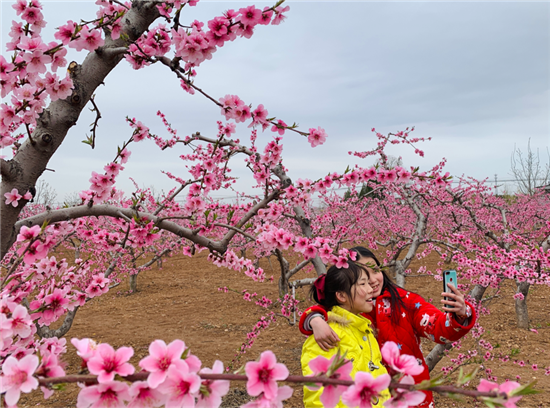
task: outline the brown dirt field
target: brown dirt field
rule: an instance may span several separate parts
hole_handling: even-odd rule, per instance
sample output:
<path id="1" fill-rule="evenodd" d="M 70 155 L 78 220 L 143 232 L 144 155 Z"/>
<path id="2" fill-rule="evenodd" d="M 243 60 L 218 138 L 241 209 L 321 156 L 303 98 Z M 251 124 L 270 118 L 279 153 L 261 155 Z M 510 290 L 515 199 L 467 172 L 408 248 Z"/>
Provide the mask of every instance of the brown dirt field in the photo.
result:
<path id="1" fill-rule="evenodd" d="M 211 366 L 215 359 L 223 360 L 225 367 L 230 363 L 251 329 L 267 310 L 243 299 L 235 292 L 221 293 L 217 288 L 226 286 L 239 291 L 247 289 L 275 300 L 277 296 L 277 278 L 275 257 L 269 262 L 264 258 L 260 263 L 268 276 L 274 275 L 275 282 L 256 283 L 240 272 L 217 267 L 206 261 L 206 251 L 189 258 L 181 255 L 167 259 L 162 269 L 154 267 L 138 276 L 138 291 L 130 295 L 122 292 L 127 291 L 127 281 L 100 298 L 95 298 L 78 311 L 73 326 L 67 335 L 68 351 L 65 358 L 68 374 L 78 373 L 80 360 L 70 342 L 71 338 L 91 337 L 98 342 L 107 342 L 115 347 L 132 346 L 135 352 L 132 362 L 136 367 L 139 360 L 148 354 L 148 346 L 154 339 L 162 339 L 167 343 L 175 339 L 182 339 L 195 355 L 199 357 L 205 366 Z M 491 361 L 487 363 L 500 382 L 507 378 L 513 380 L 520 374 L 522 384 L 537 379 L 536 387 L 542 394 L 524 397 L 518 407 L 550 407 L 550 377 L 544 374 L 544 368 L 550 366 L 550 287 L 532 287 L 528 298 L 531 327 L 537 328 L 538 333 L 516 329 L 512 285 L 506 284 L 498 297 L 494 298 L 490 303 L 491 315 L 479 317 L 487 332 L 485 338 L 494 344 L 498 343 L 503 353 L 509 354 L 513 348 L 517 353 L 510 362 Z M 292 374 L 300 375 L 300 357 L 304 336 L 282 316 L 277 321 L 260 334 L 253 346 L 242 358 L 241 363 L 256 359 L 261 351 L 272 349 L 280 362 L 286 364 Z M 78 387 L 70 384 L 64 392 L 57 392 L 45 402 L 40 391 L 24 396 L 20 402 L 19 407 L 75 407 Z M 441 283 L 428 276 L 407 278 L 407 288 L 438 304 L 441 291 Z M 236 407 L 248 400 L 242 384 L 232 383 L 231 391 L 224 399 L 223 407 Z M 437 396 L 436 407 L 465 407 L 484 406 L 469 399 L 459 402 Z M 294 394 L 284 407 L 302 407 L 302 391 L 300 386 L 294 386 Z M 302 288 L 296 294 L 302 310 L 311 304 L 306 298 L 307 288 Z M 421 265 L 435 268 L 437 257 L 431 256 L 421 261 L 416 261 L 413 270 Z M 446 356 L 432 372 L 432 376 L 450 361 Z M 514 359 L 526 361 L 522 368 L 513 363 Z M 423 348 L 427 352 L 433 347 L 428 340 Z M 466 350 L 473 342 L 468 338 L 462 351 Z M 540 367 L 535 371 L 530 366 L 535 363 Z M 302 272 L 294 278 L 307 277 Z M 449 356 L 456 356 L 457 351 L 453 350 Z M 482 377 L 479 373 L 475 385 Z M 492 294 L 490 288 L 485 295 Z"/>

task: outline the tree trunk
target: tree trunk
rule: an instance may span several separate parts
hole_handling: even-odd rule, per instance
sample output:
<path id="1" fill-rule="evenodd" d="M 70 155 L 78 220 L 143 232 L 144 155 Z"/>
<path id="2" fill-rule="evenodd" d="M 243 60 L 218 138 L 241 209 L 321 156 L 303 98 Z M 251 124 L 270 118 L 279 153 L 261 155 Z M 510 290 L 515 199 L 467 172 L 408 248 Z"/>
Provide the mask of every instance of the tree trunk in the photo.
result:
<path id="1" fill-rule="evenodd" d="M 426 363 L 430 372 L 434 369 L 437 364 L 444 356 L 446 350 L 450 350 L 452 347 L 452 343 L 448 343 L 446 344 L 436 344 L 434 348 L 430 351 L 429 355 L 425 359 Z"/>
<path id="2" fill-rule="evenodd" d="M 64 336 L 70 329 L 74 320 L 74 318 L 80 306 L 76 306 L 73 310 L 67 313 L 63 322 L 61 326 L 57 329 L 53 330 L 46 326 L 39 326 L 38 323 L 35 323 L 37 330 L 37 335 L 41 338 L 50 338 L 55 337 L 60 338 Z"/>
<path id="3" fill-rule="evenodd" d="M 530 284 L 526 282 L 516 282 L 517 286 L 517 293 L 521 293 L 523 295 L 523 299 L 515 298 L 515 305 L 517 324 L 518 328 L 525 329 L 529 329 L 529 321 L 527 303 L 527 298 Z"/>
<path id="4" fill-rule="evenodd" d="M 402 288 L 405 288 L 406 282 L 403 265 L 402 265 L 401 261 L 397 261 L 394 267 L 394 277 L 396 285 L 397 285 Z"/>
<path id="5" fill-rule="evenodd" d="M 137 290 L 137 278 L 138 274 L 132 274 L 131 276 L 130 274 L 129 284 L 131 293 L 135 293 Z"/>
<path id="6" fill-rule="evenodd" d="M 398 272 L 396 272 L 395 277 L 395 282 L 399 287 L 404 288 L 405 288 L 406 282 L 405 276 L 402 274 Z"/>
<path id="7" fill-rule="evenodd" d="M 281 275 L 278 282 L 279 290 L 279 295 L 282 299 L 288 292 L 289 286 L 288 282 L 289 272 L 289 262 L 284 258 L 282 252 L 276 248 L 275 252 L 277 256 L 280 265 Z"/>

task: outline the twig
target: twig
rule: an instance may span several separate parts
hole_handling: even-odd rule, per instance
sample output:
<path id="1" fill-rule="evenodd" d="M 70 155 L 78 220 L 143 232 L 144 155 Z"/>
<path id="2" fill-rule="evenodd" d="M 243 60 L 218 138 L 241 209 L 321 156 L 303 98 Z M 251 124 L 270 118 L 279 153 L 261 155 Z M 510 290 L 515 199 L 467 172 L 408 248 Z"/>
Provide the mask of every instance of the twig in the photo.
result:
<path id="1" fill-rule="evenodd" d="M 253 241 L 257 240 L 256 239 L 256 238 L 240 229 L 231 225 L 220 223 L 215 223 L 211 225 L 222 227 L 229 229 L 231 229 L 239 233 Z"/>
<path id="2" fill-rule="evenodd" d="M 98 126 L 98 122 L 101 117 L 102 117 L 100 112 L 96 104 L 94 99 L 96 95 L 92 95 L 90 98 L 91 103 L 92 103 L 94 108 L 90 110 L 93 112 L 96 111 L 96 118 L 93 124 L 91 129 L 92 135 L 91 148 L 93 149 L 95 148 L 96 130 Z"/>

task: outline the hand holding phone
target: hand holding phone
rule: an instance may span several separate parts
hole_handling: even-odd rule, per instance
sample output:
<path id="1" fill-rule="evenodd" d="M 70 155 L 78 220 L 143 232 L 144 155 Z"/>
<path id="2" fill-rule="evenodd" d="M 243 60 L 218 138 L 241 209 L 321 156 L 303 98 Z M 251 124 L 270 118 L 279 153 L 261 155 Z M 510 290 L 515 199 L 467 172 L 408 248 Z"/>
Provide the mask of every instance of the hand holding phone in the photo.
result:
<path id="1" fill-rule="evenodd" d="M 444 296 L 441 302 L 443 305 L 443 310 L 446 312 L 454 313 L 458 316 L 465 315 L 467 310 L 466 304 L 464 298 L 464 296 L 458 289 L 457 275 L 456 270 L 445 270 L 443 273 L 444 294 L 451 295 L 449 296 Z"/>
<path id="2" fill-rule="evenodd" d="M 456 270 L 445 270 L 443 273 L 443 292 L 449 293 L 453 293 L 453 291 L 449 289 L 448 284 L 452 284 L 456 289 L 457 287 L 457 275 Z M 445 300 L 454 300 L 447 297 L 442 298 Z"/>

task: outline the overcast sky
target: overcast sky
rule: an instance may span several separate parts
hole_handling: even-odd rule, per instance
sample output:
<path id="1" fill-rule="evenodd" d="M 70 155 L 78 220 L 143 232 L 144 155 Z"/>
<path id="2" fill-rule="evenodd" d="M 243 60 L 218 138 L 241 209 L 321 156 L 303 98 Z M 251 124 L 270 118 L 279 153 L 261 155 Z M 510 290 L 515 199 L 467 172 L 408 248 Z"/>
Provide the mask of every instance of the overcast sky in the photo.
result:
<path id="1" fill-rule="evenodd" d="M 348 150 L 369 150 L 377 143 L 371 127 L 383 133 L 394 132 L 414 125 L 416 137 L 432 137 L 432 141 L 418 146 L 425 151 L 425 158 L 416 157 L 410 148 L 392 149 L 389 154 L 403 157 L 404 164 L 429 168 L 444 157 L 448 160 L 447 170 L 457 177 L 463 174 L 480 179 L 510 180 L 510 157 L 515 146 L 525 151 L 530 137 L 533 150 L 539 149 L 543 162 L 548 160 L 546 150 L 550 144 L 550 4 L 546 2 L 339 2 L 287 1 L 290 8 L 287 20 L 280 26 L 258 26 L 253 37 L 228 43 L 197 69 L 196 85 L 216 98 L 237 93 L 248 105 L 264 104 L 271 115 L 290 123 L 297 122 L 303 130 L 321 125 L 329 136 L 325 144 L 312 149 L 305 138 L 286 132 L 283 157 L 291 178 L 319 178 L 331 171 L 343 171 L 347 165 L 362 162 L 347 155 Z M 123 61 L 96 92 L 96 100 L 102 113 L 95 152 L 82 142 L 95 115 L 85 111 L 48 166 L 56 172 L 46 172 L 43 178 L 56 189 L 60 202 L 69 193 L 88 188 L 91 171 L 98 171 L 116 155 L 116 148 L 132 134 L 124 119 L 127 115 L 141 120 L 159 135 L 166 135 L 156 112 L 162 110 L 182 137 L 197 130 L 206 135 L 215 135 L 217 120 L 222 120 L 218 107 L 200 95 L 191 96 L 182 91 L 175 76 L 162 65 L 136 71 Z M 159 170 L 166 170 L 188 178 L 179 156 L 184 151 L 160 152 L 151 141 L 131 146 L 132 158 L 119 178 L 119 187 L 128 193 L 132 190 L 131 177 L 141 186 L 155 186 L 157 191 L 174 186 Z M 54 29 L 69 20 L 93 19 L 97 7 L 93 2 L 81 1 L 55 2 L 45 1 L 43 10 L 47 24 L 45 39 L 52 41 Z M 206 21 L 230 8 L 237 9 L 249 4 L 268 5 L 272 3 L 201 0 L 196 8 L 187 8 L 181 22 Z M 2 0 L 2 53 L 14 14 L 10 1 Z M 250 130 L 240 126 L 238 137 L 247 141 Z M 271 131 L 259 136 L 261 146 L 271 140 Z M 237 170 L 244 186 L 251 180 L 244 171 Z M 86 55 L 74 53 L 68 59 L 81 62 Z M 231 192 L 218 192 L 219 197 L 232 196 Z M 361 164 L 372 164 L 371 158 Z"/>

